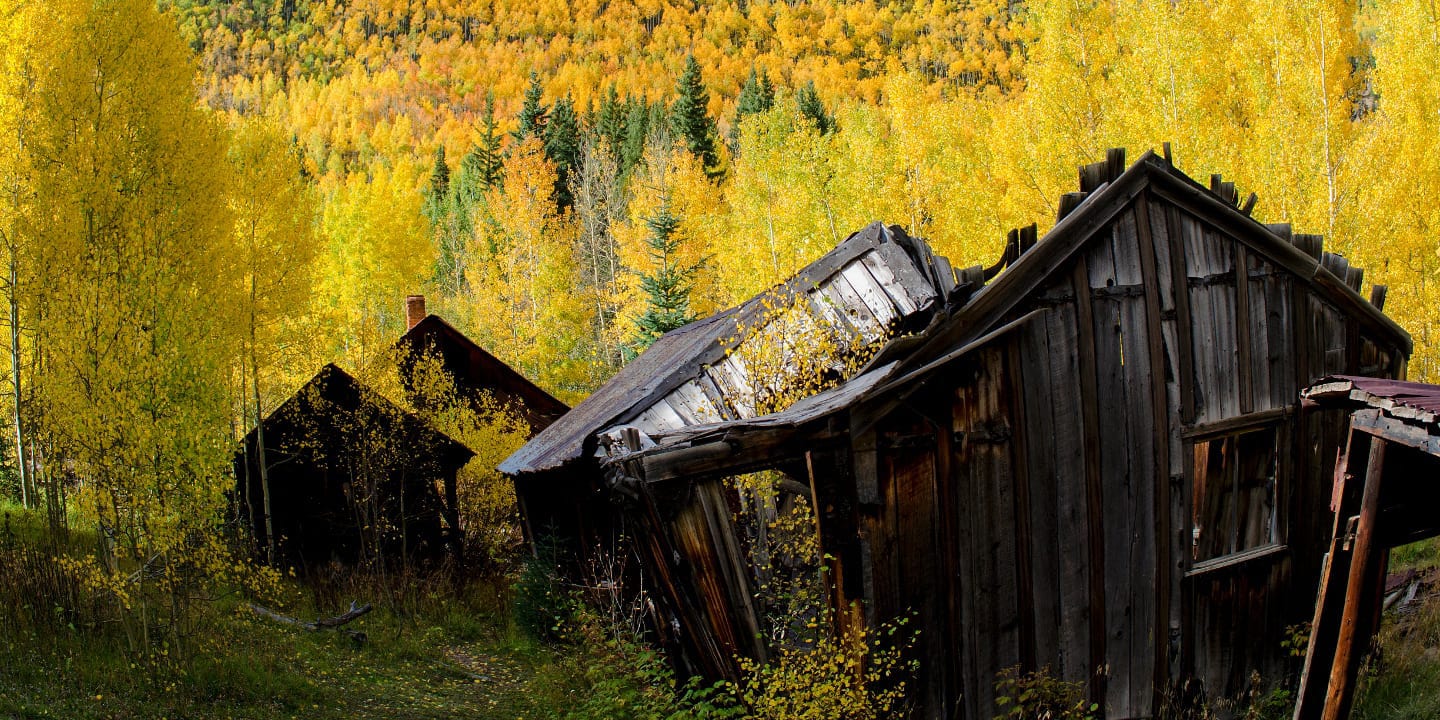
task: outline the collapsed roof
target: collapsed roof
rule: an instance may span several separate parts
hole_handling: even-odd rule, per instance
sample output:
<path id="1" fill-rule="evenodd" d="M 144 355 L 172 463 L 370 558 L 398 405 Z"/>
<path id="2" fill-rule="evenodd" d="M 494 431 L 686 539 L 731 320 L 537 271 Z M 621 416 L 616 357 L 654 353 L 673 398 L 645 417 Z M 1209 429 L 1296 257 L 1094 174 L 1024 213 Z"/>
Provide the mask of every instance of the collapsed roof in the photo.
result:
<path id="1" fill-rule="evenodd" d="M 1360 293 L 1364 273 L 1336 253 L 1322 252 L 1320 236 L 1292 233 L 1289 224 L 1264 225 L 1249 217 L 1255 196 L 1241 203 L 1234 186 L 1214 176 L 1208 189 L 1150 151 L 1126 169 L 1123 150 L 1112 150 L 1106 160 L 1081 169 L 1081 191 L 1062 196 L 1057 224 L 1039 240 L 1034 225 L 1011 232 L 1002 258 L 992 267 L 952 269 L 948 260 L 897 227 L 873 222 L 779 286 L 732 307 L 668 333 L 602 387 L 501 464 L 500 471 L 518 478 L 559 470 L 581 460 L 642 451 L 653 454 L 727 432 L 798 424 L 917 379 L 1025 319 L 994 327 L 1033 288 L 1068 262 L 1094 230 L 1112 221 L 1147 186 L 1198 205 L 1213 207 L 1215 223 L 1267 258 L 1295 274 L 1365 326 L 1410 353 L 1411 336 Z M 743 360 L 745 344 L 766 342 L 776 300 L 793 303 L 817 325 L 867 343 L 884 343 L 871 361 L 842 384 L 777 412 L 758 416 L 755 401 L 758 392 Z M 608 454 L 604 443 L 620 445 L 625 428 L 633 428 L 643 440 Z M 1384 287 L 1377 287 L 1376 304 L 1384 301 Z"/>

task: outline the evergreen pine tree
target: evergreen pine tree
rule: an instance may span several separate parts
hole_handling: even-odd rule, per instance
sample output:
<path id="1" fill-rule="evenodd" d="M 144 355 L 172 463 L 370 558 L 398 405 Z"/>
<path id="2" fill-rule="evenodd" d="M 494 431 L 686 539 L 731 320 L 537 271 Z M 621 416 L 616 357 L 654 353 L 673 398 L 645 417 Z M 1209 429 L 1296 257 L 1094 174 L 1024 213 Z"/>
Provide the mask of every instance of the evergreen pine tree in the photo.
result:
<path id="1" fill-rule="evenodd" d="M 484 114 L 481 120 L 479 141 L 476 147 L 462 159 L 462 166 L 473 158 L 472 170 L 478 180 L 485 187 L 494 187 L 499 183 L 503 170 L 502 136 L 494 116 L 493 96 L 487 96 Z"/>
<path id="2" fill-rule="evenodd" d="M 753 66 L 738 95 L 736 115 L 730 129 L 730 139 L 733 146 L 738 144 L 741 123 L 746 116 L 767 111 L 773 107 L 774 97 L 774 88 L 770 81 L 766 72 L 762 69 L 757 72 Z"/>
<path id="3" fill-rule="evenodd" d="M 690 306 L 689 296 L 694 276 L 701 268 L 704 262 L 689 266 L 678 266 L 676 256 L 683 240 L 677 233 L 680 221 L 671 209 L 668 195 L 645 223 L 651 234 L 646 240 L 652 263 L 653 273 L 640 273 L 640 288 L 646 295 L 646 310 L 634 320 L 637 331 L 625 349 L 628 360 L 642 352 L 668 331 L 681 327 L 697 319 Z"/>
<path id="4" fill-rule="evenodd" d="M 425 190 L 422 211 L 443 254 L 449 229 L 453 223 L 450 216 L 451 206 L 449 199 L 451 181 L 450 170 L 445 158 L 444 146 L 440 145 L 436 151 L 434 164 L 428 186 Z M 443 274 L 444 270 L 440 266 L 436 274 Z M 441 266 L 445 265 L 442 258 Z"/>
<path id="5" fill-rule="evenodd" d="M 593 123 L 593 131 L 597 140 L 607 143 L 617 166 L 623 165 L 623 148 L 626 138 L 627 106 L 621 102 L 613 84 L 602 98 Z"/>
<path id="6" fill-rule="evenodd" d="M 829 114 L 820 98 L 812 80 L 802 87 L 797 94 L 797 101 L 798 109 L 802 117 L 806 118 L 822 135 L 827 134 L 837 129 L 833 116 Z"/>
<path id="7" fill-rule="evenodd" d="M 621 149 L 620 175 L 625 176 L 643 157 L 645 145 L 651 126 L 651 121 L 655 113 L 654 107 L 643 98 L 627 99 L 626 105 L 628 106 L 624 140 Z"/>
<path id="8" fill-rule="evenodd" d="M 430 194 L 433 198 L 442 199 L 448 194 L 450 181 L 450 169 L 446 160 L 444 145 L 439 145 L 436 150 L 434 163 L 430 180 Z"/>
<path id="9" fill-rule="evenodd" d="M 548 122 L 548 108 L 541 102 L 543 91 L 538 75 L 532 71 L 529 78 L 529 84 L 524 94 L 524 99 L 522 109 L 518 119 L 518 126 L 513 135 L 517 145 L 532 136 L 544 139 L 546 126 Z"/>
<path id="10" fill-rule="evenodd" d="M 715 122 L 707 115 L 708 94 L 703 87 L 699 65 L 691 54 L 687 59 L 685 69 L 677 84 L 677 96 L 671 108 L 671 126 L 676 138 L 684 144 L 687 150 L 701 160 L 708 173 L 715 173 L 717 161 L 715 142 L 716 132 Z"/>
<path id="11" fill-rule="evenodd" d="M 574 109 L 573 101 L 568 96 L 557 100 L 553 108 L 544 135 L 544 148 L 546 156 L 555 163 L 557 175 L 555 189 L 556 204 L 562 209 L 570 207 L 573 203 L 569 188 L 569 180 L 572 170 L 579 161 L 580 143 L 580 133 L 579 120 Z"/>

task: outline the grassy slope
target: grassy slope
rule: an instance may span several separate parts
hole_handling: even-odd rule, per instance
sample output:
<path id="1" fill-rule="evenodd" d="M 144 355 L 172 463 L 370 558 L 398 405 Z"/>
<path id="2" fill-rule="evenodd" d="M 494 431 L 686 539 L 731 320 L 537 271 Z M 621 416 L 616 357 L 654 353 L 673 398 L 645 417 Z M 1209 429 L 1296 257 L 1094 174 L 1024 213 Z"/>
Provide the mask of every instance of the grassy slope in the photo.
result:
<path id="1" fill-rule="evenodd" d="M 1428 588 L 1406 611 L 1386 613 L 1379 640 L 1380 652 L 1372 655 L 1363 678 L 1353 715 L 1354 720 L 1433 720 L 1440 717 L 1440 540 L 1433 540 L 1400 548 L 1392 553 L 1391 573 L 1415 568 L 1427 578 Z"/>
<path id="2" fill-rule="evenodd" d="M 257 617 L 238 605 L 218 620 L 181 671 L 136 663 L 115 640 L 67 631 L 8 638 L 0 650 L 0 717 L 35 718 L 451 718 L 519 718 L 560 716 L 585 690 L 584 674 L 574 662 L 521 637 L 503 615 L 466 617 L 466 611 L 441 613 L 436 623 L 404 619 L 379 611 L 349 625 L 370 635 L 363 648 L 338 633 L 303 633 Z"/>

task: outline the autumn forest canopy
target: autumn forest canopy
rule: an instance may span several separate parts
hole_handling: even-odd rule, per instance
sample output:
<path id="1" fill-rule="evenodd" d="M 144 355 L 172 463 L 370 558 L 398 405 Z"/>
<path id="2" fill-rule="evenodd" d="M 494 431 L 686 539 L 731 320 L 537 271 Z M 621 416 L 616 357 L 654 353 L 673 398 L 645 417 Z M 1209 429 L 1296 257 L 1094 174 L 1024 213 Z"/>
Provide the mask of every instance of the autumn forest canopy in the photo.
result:
<path id="1" fill-rule="evenodd" d="M 194 648 L 195 609 L 222 586 L 263 598 L 279 591 L 280 575 L 254 567 L 219 528 L 232 520 L 236 443 L 326 364 L 335 363 L 477 452 L 460 477 L 467 541 L 481 558 L 512 554 L 520 536 L 512 491 L 493 467 L 525 440 L 522 425 L 504 409 L 406 401 L 393 372 L 406 295 L 424 294 L 433 311 L 558 399 L 578 403 L 666 331 L 739 302 L 781 281 L 874 219 L 900 226 L 961 266 L 995 263 L 1011 227 L 1054 225 L 1060 196 L 1075 189 L 1076 169 L 1121 146 L 1135 156 L 1170 142 L 1176 165 L 1196 179 L 1218 173 L 1258 199 L 1253 216 L 1315 234 L 1389 290 L 1385 311 L 1415 337 L 1410 379 L 1440 381 L 1440 40 L 1440 10 L 1419 0 L 936 2 L 577 0 L 4 0 L 0 21 L 0 309 L 5 328 L 1 495 L 40 513 L 47 608 L 14 612 L 74 625 L 119 626 L 130 648 Z"/>

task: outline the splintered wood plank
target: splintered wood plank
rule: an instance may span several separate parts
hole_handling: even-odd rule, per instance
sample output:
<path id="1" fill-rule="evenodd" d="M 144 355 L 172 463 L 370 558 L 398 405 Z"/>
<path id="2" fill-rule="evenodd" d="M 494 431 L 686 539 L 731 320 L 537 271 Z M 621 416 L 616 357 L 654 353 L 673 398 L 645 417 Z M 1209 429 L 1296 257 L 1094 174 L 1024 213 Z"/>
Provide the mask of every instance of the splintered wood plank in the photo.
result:
<path id="1" fill-rule="evenodd" d="M 869 311 L 883 327 L 888 328 L 900 317 L 893 303 L 880 285 L 867 269 L 863 262 L 855 261 L 845 266 L 840 274 L 854 288 Z"/>
<path id="2" fill-rule="evenodd" d="M 1096 349 L 1098 343 L 1093 322 L 1093 308 L 1091 300 L 1091 276 L 1086 256 L 1081 254 L 1073 264 L 1071 281 L 1076 300 L 1075 323 L 1077 336 L 1078 384 L 1083 435 L 1087 570 L 1089 596 L 1087 616 L 1089 656 L 1087 670 L 1091 702 L 1104 704 L 1107 700 L 1107 675 L 1102 672 L 1107 663 L 1107 640 L 1105 619 L 1103 613 L 1106 603 L 1103 480 L 1100 449 L 1102 415 L 1099 408 Z"/>
<path id="3" fill-rule="evenodd" d="M 1123 447 L 1115 452 L 1125 452 L 1125 471 L 1118 475 L 1106 475 L 1106 504 L 1114 499 L 1128 519 L 1124 528 L 1114 528 L 1120 546 L 1110 546 L 1108 533 L 1106 555 L 1126 562 L 1112 564 L 1106 580 L 1106 594 L 1119 592 L 1127 601 L 1114 616 L 1107 612 L 1110 638 L 1117 639 L 1128 633 L 1128 644 L 1112 649 L 1112 659 L 1124 655 L 1129 663 L 1127 714 L 1152 714 L 1156 666 L 1155 638 L 1156 630 L 1156 526 L 1155 521 L 1156 453 L 1164 444 L 1158 430 L 1164 425 L 1164 415 L 1156 415 L 1156 392 L 1164 399 L 1164 369 L 1159 370 L 1159 380 L 1152 377 L 1163 358 L 1159 346 L 1159 299 L 1154 288 L 1158 281 L 1148 223 L 1139 223 L 1135 211 L 1117 216 L 1113 244 L 1117 283 L 1147 287 L 1144 296 L 1126 295 L 1116 298 L 1116 321 L 1119 334 L 1120 387 L 1123 391 Z M 1151 317 L 1157 326 L 1152 343 Z M 1137 207 L 1145 207 L 1145 200 L 1140 199 Z M 1116 609 L 1112 599 L 1108 609 Z M 1112 670 L 1120 671 L 1112 660 Z M 1112 694 L 1120 690 L 1112 684 Z"/>
<path id="4" fill-rule="evenodd" d="M 1218 408 L 1219 414 L 1215 419 L 1230 417 L 1241 414 L 1240 350 L 1236 306 L 1237 284 L 1234 279 L 1237 245 L 1229 238 L 1207 227 L 1205 235 L 1213 257 L 1212 272 L 1230 282 L 1219 282 L 1209 287 L 1211 300 L 1214 308 L 1213 327 L 1216 343 L 1216 398 L 1220 401 L 1211 406 Z"/>
<path id="5" fill-rule="evenodd" d="M 1021 390 L 1018 416 L 1024 430 L 1015 437 L 1024 441 L 1023 451 L 1017 447 L 1017 454 L 1024 458 L 1023 468 L 1026 512 L 1021 518 L 1024 522 L 1020 535 L 1020 549 L 1030 562 L 1029 589 L 1028 618 L 1033 649 L 1027 658 L 1029 667 L 1049 666 L 1055 674 L 1064 672 L 1059 636 L 1064 626 L 1061 611 L 1060 545 L 1058 537 L 1057 478 L 1055 455 L 1056 423 L 1069 422 L 1069 417 L 1056 417 L 1052 383 L 1051 352 L 1048 322 L 1030 322 L 1018 331 L 1018 385 Z"/>
<path id="6" fill-rule="evenodd" d="M 1162 289 L 1169 284 L 1169 263 L 1161 260 L 1157 250 L 1167 244 L 1165 236 L 1152 237 L 1155 227 L 1147 193 L 1138 199 L 1136 207 L 1138 242 L 1146 289 L 1144 310 L 1150 405 L 1149 438 L 1152 461 L 1149 475 L 1141 475 L 1137 502 L 1142 502 L 1148 493 L 1151 524 L 1142 526 L 1142 542 L 1153 543 L 1148 554 L 1153 589 L 1153 616 L 1148 648 L 1138 648 L 1137 653 L 1148 649 L 1152 668 L 1150 703 L 1152 713 L 1156 709 L 1172 674 L 1169 666 L 1172 593 L 1171 543 L 1173 536 L 1172 502 L 1170 492 L 1172 439 L 1178 437 L 1178 393 L 1170 394 L 1175 385 L 1165 341 Z M 1139 587 L 1136 593 L 1149 593 L 1151 588 Z"/>
<path id="7" fill-rule="evenodd" d="M 723 358 L 706 369 L 708 375 L 728 404 L 732 412 L 740 418 L 755 417 L 755 391 L 750 381 L 745 363 L 737 356 L 731 355 Z"/>
<path id="8" fill-rule="evenodd" d="M 1104 512 L 1102 544 L 1105 558 L 1104 586 L 1106 599 L 1101 620 L 1105 629 L 1107 680 L 1106 711 L 1121 717 L 1131 717 L 1131 666 L 1129 614 L 1130 608 L 1130 588 L 1126 576 L 1129 571 L 1129 542 L 1132 530 L 1131 504 L 1128 490 L 1129 480 L 1126 416 L 1126 381 L 1122 359 L 1123 345 L 1119 298 L 1092 297 L 1092 323 L 1094 340 L 1098 415 L 1106 424 L 1098 443 Z M 1094 253 L 1086 259 L 1093 263 L 1101 258 Z"/>
<path id="9" fill-rule="evenodd" d="M 876 318 L 860 295 L 843 274 L 837 274 L 821 288 L 821 293 L 846 320 L 850 325 L 858 330 L 864 342 L 871 342 L 881 337 L 886 327 Z"/>
<path id="10" fill-rule="evenodd" d="M 665 399 L 661 399 L 637 417 L 632 424 L 649 435 L 653 435 L 676 430 L 686 426 L 685 421 Z"/>
<path id="11" fill-rule="evenodd" d="M 1234 297 L 1235 307 L 1236 349 L 1238 374 L 1237 378 L 1239 413 L 1248 413 L 1254 410 L 1254 379 L 1256 374 L 1252 365 L 1253 357 L 1251 343 L 1251 337 L 1253 326 L 1251 319 L 1253 309 L 1250 302 L 1249 255 L 1243 247 L 1234 247 L 1236 280 Z"/>
<path id="12" fill-rule="evenodd" d="M 687 421 L 687 425 L 691 425 L 718 422 L 724 419 L 721 413 L 710 400 L 708 396 L 696 381 L 692 380 L 679 386 L 666 397 L 666 401 Z"/>
<path id="13" fill-rule="evenodd" d="M 1075 306 L 1073 302 L 1054 306 L 1044 322 L 1049 372 L 1048 389 L 1053 405 L 1049 416 L 1054 432 L 1048 439 L 1053 445 L 1053 491 L 1055 498 L 1055 544 L 1053 548 L 1058 566 L 1057 594 L 1060 619 L 1058 639 L 1059 657 L 1055 668 L 1067 682 L 1090 682 L 1094 672 L 1090 647 L 1091 601 L 1089 564 L 1090 550 L 1089 517 L 1087 507 L 1086 454 L 1094 452 L 1094 445 L 1087 451 L 1081 395 L 1081 380 Z M 1069 292 L 1067 282 L 1058 289 Z"/>
<path id="14" fill-rule="evenodd" d="M 743 651 L 763 662 L 768 652 L 762 637 L 756 594 L 751 588 L 748 569 L 749 561 L 737 538 L 733 509 L 727 501 L 727 493 L 723 481 L 712 480 L 697 484 L 694 495 L 703 508 L 711 543 L 732 610 L 733 621 L 736 625 L 736 639 Z"/>
<path id="15" fill-rule="evenodd" d="M 841 335 L 847 337 L 857 336 L 860 332 L 845 319 L 837 308 L 833 295 L 826 296 L 823 287 L 818 287 L 806 292 L 805 297 L 811 308 L 811 313 L 822 324 L 832 329 Z"/>
<path id="16" fill-rule="evenodd" d="M 899 282 L 883 258 L 877 252 L 871 251 L 861 256 L 861 261 L 866 269 L 882 289 L 896 308 L 901 316 L 907 316 L 916 311 L 924 298 L 914 296 L 914 291 L 920 288 L 911 289 Z"/>
<path id="17" fill-rule="evenodd" d="M 1174 368 L 1180 391 L 1182 424 L 1193 423 L 1196 415 L 1195 394 L 1196 374 L 1195 376 L 1192 328 L 1191 295 L 1188 285 L 1187 256 L 1185 235 L 1179 210 L 1167 201 L 1156 199 L 1152 215 L 1163 215 L 1165 231 L 1168 238 L 1167 249 L 1169 253 L 1175 312 L 1177 355 L 1177 363 Z"/>
<path id="18" fill-rule="evenodd" d="M 1247 337 L 1250 358 L 1249 371 L 1251 411 L 1267 410 L 1275 406 L 1272 401 L 1271 383 L 1273 378 L 1272 365 L 1276 361 L 1270 346 L 1271 340 L 1269 325 L 1272 321 L 1269 290 L 1272 266 L 1256 253 L 1246 253 L 1247 305 L 1239 308 L 1242 321 L 1248 321 Z"/>
<path id="19" fill-rule="evenodd" d="M 740 416 L 736 413 L 723 392 L 713 378 L 713 371 L 711 366 L 705 366 L 702 371 L 692 382 L 702 393 L 712 408 L 721 415 L 722 419 L 727 420 L 741 419 Z"/>
<path id="20" fill-rule="evenodd" d="M 918 308 L 936 300 L 939 296 L 936 289 L 914 262 L 906 251 L 895 243 L 881 243 L 873 252 L 886 270 L 904 290 Z M 877 279 L 885 279 L 878 275 Z"/>
<path id="21" fill-rule="evenodd" d="M 1182 225 L 1186 278 L 1185 292 L 1187 296 L 1191 322 L 1188 329 L 1191 339 L 1193 416 L 1189 422 L 1196 423 L 1216 415 L 1209 407 L 1213 403 L 1212 394 L 1216 388 L 1215 369 L 1214 310 L 1207 288 L 1200 284 L 1211 271 L 1211 265 L 1198 221 L 1188 214 L 1182 213 L 1180 217 Z"/>

